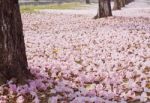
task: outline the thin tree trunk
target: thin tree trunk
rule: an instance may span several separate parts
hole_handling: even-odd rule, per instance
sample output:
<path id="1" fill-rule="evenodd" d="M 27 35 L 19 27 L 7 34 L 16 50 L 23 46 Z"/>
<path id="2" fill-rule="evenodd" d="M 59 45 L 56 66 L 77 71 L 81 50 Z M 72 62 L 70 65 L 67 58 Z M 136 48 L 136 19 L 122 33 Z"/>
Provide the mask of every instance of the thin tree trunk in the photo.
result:
<path id="1" fill-rule="evenodd" d="M 25 81 L 24 80 L 30 77 L 30 73 L 27 68 L 27 60 L 25 50 L 25 46 L 23 33 L 21 17 L 19 7 L 18 0 L 0 0 L 0 84 L 4 83 L 8 80 L 12 79 L 13 78 L 17 79 L 17 82 L 21 83 Z"/>
<path id="2" fill-rule="evenodd" d="M 133 0 L 125 0 L 125 4 L 130 4 L 128 3 L 135 1 Z"/>
<path id="3" fill-rule="evenodd" d="M 86 0 L 86 4 L 90 4 L 90 0 Z"/>
<path id="4" fill-rule="evenodd" d="M 114 0 L 114 5 L 113 10 L 120 10 L 121 9 L 121 5 L 119 1 L 120 0 Z"/>
<path id="5" fill-rule="evenodd" d="M 124 6 L 125 8 L 125 0 L 122 0 Z"/>
<path id="6" fill-rule="evenodd" d="M 112 16 L 111 5 L 111 4 L 110 0 L 99 0 L 99 4 L 98 2 L 99 6 L 99 7 L 97 15 L 93 18 L 95 19 L 105 17 Z"/>
<path id="7" fill-rule="evenodd" d="M 128 0 L 125 0 L 125 1 L 126 6 L 129 2 Z"/>
<path id="8" fill-rule="evenodd" d="M 125 7 L 125 0 L 120 0 L 121 7 Z"/>

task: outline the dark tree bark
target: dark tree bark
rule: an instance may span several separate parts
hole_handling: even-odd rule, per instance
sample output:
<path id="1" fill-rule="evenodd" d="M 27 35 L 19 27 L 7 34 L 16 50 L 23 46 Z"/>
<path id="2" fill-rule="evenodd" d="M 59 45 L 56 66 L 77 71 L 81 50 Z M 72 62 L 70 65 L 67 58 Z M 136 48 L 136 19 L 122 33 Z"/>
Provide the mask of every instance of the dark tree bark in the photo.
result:
<path id="1" fill-rule="evenodd" d="M 114 0 L 114 5 L 113 10 L 119 10 L 123 7 L 125 7 L 125 5 L 133 1 L 134 0 Z"/>
<path id="2" fill-rule="evenodd" d="M 128 0 L 125 0 L 125 4 L 127 5 L 129 3 Z"/>
<path id="3" fill-rule="evenodd" d="M 120 0 L 121 7 L 125 7 L 125 0 Z"/>
<path id="4" fill-rule="evenodd" d="M 90 0 L 86 0 L 86 4 L 90 4 Z"/>
<path id="5" fill-rule="evenodd" d="M 99 6 L 98 12 L 97 15 L 93 18 L 95 19 L 105 17 L 112 16 L 111 5 L 111 0 L 99 0 L 99 4 L 98 2 Z"/>
<path id="6" fill-rule="evenodd" d="M 133 0 L 125 0 L 125 4 L 130 4 L 128 3 L 135 1 Z"/>
<path id="7" fill-rule="evenodd" d="M 27 60 L 25 50 L 25 46 L 23 33 L 21 17 L 19 7 L 18 0 L 0 0 L 0 84 L 5 83 L 6 81 L 11 79 L 14 78 L 16 79 L 18 83 L 22 83 L 31 76 L 29 71 L 27 68 Z"/>
<path id="8" fill-rule="evenodd" d="M 113 10 L 120 10 L 121 9 L 121 5 L 119 0 L 114 0 L 114 5 Z"/>

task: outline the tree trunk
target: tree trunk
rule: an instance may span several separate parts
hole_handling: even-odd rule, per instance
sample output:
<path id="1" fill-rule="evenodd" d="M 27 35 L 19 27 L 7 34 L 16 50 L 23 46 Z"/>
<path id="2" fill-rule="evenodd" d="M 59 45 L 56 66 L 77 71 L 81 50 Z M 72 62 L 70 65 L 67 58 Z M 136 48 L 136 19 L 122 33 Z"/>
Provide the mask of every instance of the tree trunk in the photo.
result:
<path id="1" fill-rule="evenodd" d="M 121 5 L 119 1 L 120 0 L 114 0 L 114 5 L 113 10 L 120 10 L 121 9 Z"/>
<path id="2" fill-rule="evenodd" d="M 126 6 L 129 2 L 129 0 L 125 0 L 125 1 Z"/>
<path id="3" fill-rule="evenodd" d="M 29 71 L 27 68 L 27 60 L 25 50 L 25 46 L 23 33 L 21 17 L 19 7 L 18 0 L 0 0 L 0 84 L 5 83 L 6 81 L 11 79 L 14 78 L 16 79 L 18 83 L 22 83 L 31 76 Z"/>
<path id="4" fill-rule="evenodd" d="M 90 4 L 90 0 L 86 0 L 86 4 Z"/>
<path id="5" fill-rule="evenodd" d="M 125 4 L 130 4 L 128 3 L 135 1 L 133 0 L 125 0 Z"/>
<path id="6" fill-rule="evenodd" d="M 112 16 L 111 5 L 111 4 L 110 0 L 99 0 L 99 4 L 98 2 L 99 6 L 99 7 L 97 15 L 93 18 L 95 19 L 105 17 Z"/>
<path id="7" fill-rule="evenodd" d="M 123 4 L 125 8 L 125 6 L 126 0 L 123 0 Z"/>
<path id="8" fill-rule="evenodd" d="M 121 7 L 125 7 L 125 0 L 120 0 Z"/>

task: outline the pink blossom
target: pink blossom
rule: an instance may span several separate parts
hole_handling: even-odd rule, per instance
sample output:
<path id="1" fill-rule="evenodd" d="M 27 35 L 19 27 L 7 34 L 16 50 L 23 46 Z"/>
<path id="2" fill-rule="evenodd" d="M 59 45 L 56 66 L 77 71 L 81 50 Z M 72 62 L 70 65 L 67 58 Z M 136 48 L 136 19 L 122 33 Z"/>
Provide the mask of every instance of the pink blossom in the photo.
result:
<path id="1" fill-rule="evenodd" d="M 22 96 L 18 96 L 20 97 L 17 97 L 16 103 L 24 103 L 24 97 Z"/>

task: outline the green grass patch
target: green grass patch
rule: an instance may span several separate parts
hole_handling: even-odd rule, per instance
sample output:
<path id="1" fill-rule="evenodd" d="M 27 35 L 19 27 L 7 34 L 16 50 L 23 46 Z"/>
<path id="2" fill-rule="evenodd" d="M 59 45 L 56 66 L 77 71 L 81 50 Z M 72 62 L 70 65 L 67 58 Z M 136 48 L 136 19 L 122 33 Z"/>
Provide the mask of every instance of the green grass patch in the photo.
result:
<path id="1" fill-rule="evenodd" d="M 84 4 L 78 3 L 65 3 L 61 4 L 55 4 L 41 5 L 21 5 L 20 8 L 22 13 L 27 12 L 35 12 L 39 10 L 46 9 L 55 9 L 59 10 L 70 9 L 74 9 L 79 8 L 84 6 Z"/>

